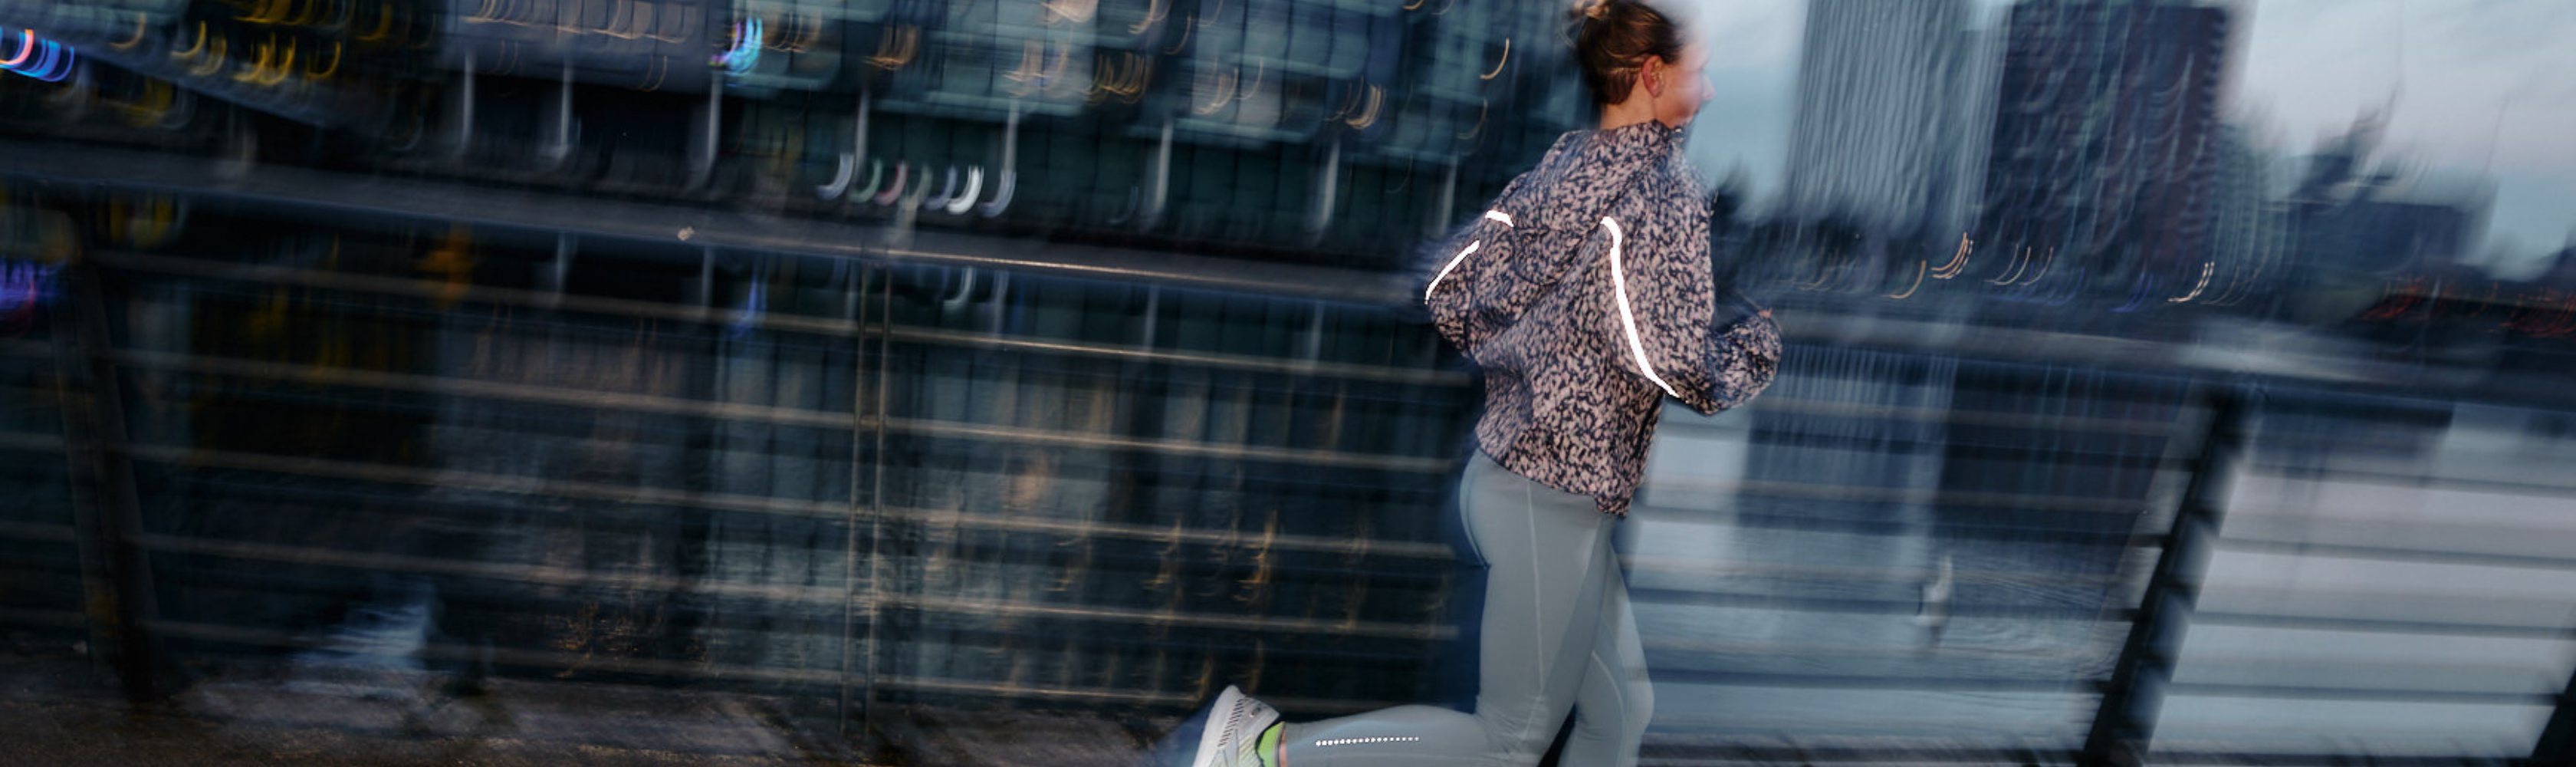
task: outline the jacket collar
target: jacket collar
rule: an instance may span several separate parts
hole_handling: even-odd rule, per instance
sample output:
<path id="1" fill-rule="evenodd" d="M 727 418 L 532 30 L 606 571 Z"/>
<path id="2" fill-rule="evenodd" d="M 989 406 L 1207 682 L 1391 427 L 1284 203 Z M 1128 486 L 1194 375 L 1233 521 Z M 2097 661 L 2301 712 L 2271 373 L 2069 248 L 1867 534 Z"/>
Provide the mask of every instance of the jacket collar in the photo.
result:
<path id="1" fill-rule="evenodd" d="M 1586 131 L 1585 154 L 1604 161 L 1619 163 L 1659 160 L 1669 156 L 1678 148 L 1682 131 L 1668 126 L 1657 120 L 1648 120 L 1641 122 L 1605 130 Z"/>

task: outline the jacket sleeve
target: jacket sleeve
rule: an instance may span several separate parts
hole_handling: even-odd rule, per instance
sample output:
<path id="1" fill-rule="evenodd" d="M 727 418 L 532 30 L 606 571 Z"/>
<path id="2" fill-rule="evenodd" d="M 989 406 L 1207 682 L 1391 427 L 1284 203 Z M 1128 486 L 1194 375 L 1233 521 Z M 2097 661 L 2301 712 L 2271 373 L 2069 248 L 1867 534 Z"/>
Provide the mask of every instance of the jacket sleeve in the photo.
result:
<path id="1" fill-rule="evenodd" d="M 1611 304 L 1607 330 L 1621 368 L 1645 377 L 1695 411 L 1708 414 L 1740 406 L 1762 392 L 1773 379 L 1782 350 L 1777 327 L 1758 305 L 1734 291 L 1714 285 L 1705 210 L 1684 195 L 1645 195 L 1644 205 L 1622 205 L 1633 221 L 1610 215 L 1602 222 L 1609 244 Z"/>
<path id="2" fill-rule="evenodd" d="M 1473 358 L 1478 348 L 1510 322 L 1512 312 L 1501 294 L 1508 292 L 1510 260 L 1518 242 L 1513 217 L 1501 210 L 1499 206 L 1489 210 L 1449 239 L 1436 253 L 1437 262 L 1422 295 L 1439 331 L 1448 341 Z"/>
<path id="3" fill-rule="evenodd" d="M 1437 262 L 1432 267 L 1432 277 L 1422 290 L 1422 302 L 1432 310 L 1432 320 L 1451 344 L 1471 356 L 1495 332 L 1492 323 L 1479 318 L 1478 294 L 1495 290 L 1488 284 L 1508 277 L 1497 270 L 1507 259 L 1513 227 L 1486 214 L 1486 219 L 1477 219 L 1437 250 Z"/>

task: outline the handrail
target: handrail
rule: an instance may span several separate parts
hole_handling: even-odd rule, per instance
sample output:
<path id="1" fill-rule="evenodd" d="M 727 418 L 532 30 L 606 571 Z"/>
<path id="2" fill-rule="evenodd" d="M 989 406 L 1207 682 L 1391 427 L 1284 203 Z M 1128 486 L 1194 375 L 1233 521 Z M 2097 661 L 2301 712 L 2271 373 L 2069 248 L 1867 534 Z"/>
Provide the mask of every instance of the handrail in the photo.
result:
<path id="1" fill-rule="evenodd" d="M 2226 550 L 2278 552 L 2310 556 L 2379 560 L 2489 565 L 2513 567 L 2576 570 L 2576 557 L 2526 555 L 2427 548 L 2414 546 L 2389 546 L 2325 543 L 2310 541 L 2223 536 L 2214 541 L 2218 549 Z"/>
<path id="2" fill-rule="evenodd" d="M 882 605 L 866 605 L 866 597 L 831 588 L 732 583 L 713 578 L 689 578 L 623 573 L 590 573 L 566 568 L 354 552 L 272 543 L 145 534 L 137 542 L 152 551 L 220 556 L 226 558 L 345 567 L 374 568 L 411 573 L 502 579 L 549 586 L 609 588 L 693 593 L 791 603 L 841 605 L 847 600 L 861 610 L 906 609 L 988 617 L 1102 621 L 1125 624 L 1426 640 L 1454 635 L 1455 628 L 1437 625 L 1183 612 L 1159 609 L 1056 606 L 1013 601 L 908 595 L 891 597 Z"/>
<path id="3" fill-rule="evenodd" d="M 5 521 L 0 521 L 0 538 L 28 541 L 40 541 L 69 543 L 77 540 L 74 526 L 69 524 L 47 524 Z"/>
<path id="4" fill-rule="evenodd" d="M 779 497 L 664 489 L 622 484 L 438 469 L 425 469 L 316 458 L 263 455 L 233 451 L 127 444 L 115 448 L 139 460 L 172 465 L 220 468 L 582 500 L 655 505 L 833 520 L 845 518 L 852 508 L 847 502 L 809 501 Z M 1234 531 L 1200 531 L 1064 519 L 1016 517 L 982 512 L 959 513 L 925 509 L 892 507 L 885 512 L 888 519 L 915 522 L 953 522 L 967 527 L 1020 532 L 1050 532 L 1173 543 L 1257 545 L 1262 539 Z M 1356 551 L 1410 558 L 1445 558 L 1451 555 L 1447 545 L 1277 534 L 1266 539 L 1268 549 L 1351 554 Z"/>
<path id="5" fill-rule="evenodd" d="M 468 661 L 482 659 L 509 665 L 714 681 L 748 681 L 819 687 L 839 685 L 845 676 L 836 670 L 606 656 L 562 651 L 467 646 L 432 640 L 418 649 L 418 655 L 428 659 Z M 1131 690 L 1070 688 L 1022 684 L 966 681 L 921 675 L 879 676 L 877 685 L 904 691 L 1008 698 L 1169 707 L 1187 705 L 1197 700 L 1192 694 Z M 170 637 L 274 648 L 304 648 L 313 646 L 313 639 L 289 632 L 187 621 L 153 620 L 151 628 Z M 1376 706 L 1374 702 L 1318 701 L 1284 698 L 1279 703 L 1330 711 L 1362 710 Z"/>
<path id="6" fill-rule="evenodd" d="M 2293 480 L 2317 478 L 2328 478 L 2411 488 L 2438 487 L 2477 488 L 2526 494 L 2532 491 L 2576 494 L 2576 484 L 2561 484 L 2524 480 L 2520 481 L 2442 476 L 2429 473 L 2404 473 L 2366 470 L 2329 464 L 2310 466 L 2268 462 L 2249 457 L 2245 468 L 2249 474 L 2258 473 L 2268 478 Z"/>
<path id="7" fill-rule="evenodd" d="M 1930 490 L 1917 487 L 1860 487 L 1838 483 L 1812 483 L 1757 480 L 1686 480 L 1664 479 L 1649 486 L 1656 493 L 1720 494 L 1791 499 L 1894 502 L 1921 502 L 1941 505 L 2046 510 L 2076 513 L 2130 515 L 2144 512 L 2154 499 L 2146 498 L 2116 498 L 1980 491 Z"/>
<path id="8" fill-rule="evenodd" d="M 1449 459 L 1347 452 L 1327 449 L 1269 447 L 1178 439 L 1160 439 L 911 418 L 878 419 L 849 413 L 488 381 L 158 352 L 121 350 L 101 353 L 110 362 L 146 370 L 174 370 L 281 381 L 318 383 L 578 407 L 609 407 L 631 411 L 787 425 L 869 430 L 883 428 L 895 433 L 933 437 L 995 440 L 1034 445 L 1146 451 L 1167 454 L 1439 474 L 1453 467 Z"/>
<path id="9" fill-rule="evenodd" d="M 39 610 L 5 607 L 0 607 L 0 625 L 13 624 L 76 628 L 85 624 L 86 616 L 75 610 Z"/>
<path id="10" fill-rule="evenodd" d="M 0 431 L 0 450 L 59 453 L 64 450 L 65 444 L 62 438 L 56 435 L 10 431 Z"/>
<path id="11" fill-rule="evenodd" d="M 675 305 L 660 302 L 560 294 L 552 292 L 477 285 L 450 296 L 444 283 L 427 280 L 342 274 L 299 267 L 225 262 L 121 252 L 97 252 L 90 256 L 113 268 L 179 276 L 250 280 L 408 297 L 437 297 L 471 303 L 579 312 L 722 325 L 745 320 L 741 310 Z M 1454 386 L 1467 384 L 1472 379 L 1463 371 L 1288 360 L 1248 355 L 1137 348 L 1109 344 L 1007 336 L 906 326 L 885 330 L 884 337 L 903 342 L 1070 354 L 1089 357 L 1343 379 Z M 749 319 L 771 329 L 847 338 L 875 338 L 881 334 L 874 324 L 771 312 Z"/>

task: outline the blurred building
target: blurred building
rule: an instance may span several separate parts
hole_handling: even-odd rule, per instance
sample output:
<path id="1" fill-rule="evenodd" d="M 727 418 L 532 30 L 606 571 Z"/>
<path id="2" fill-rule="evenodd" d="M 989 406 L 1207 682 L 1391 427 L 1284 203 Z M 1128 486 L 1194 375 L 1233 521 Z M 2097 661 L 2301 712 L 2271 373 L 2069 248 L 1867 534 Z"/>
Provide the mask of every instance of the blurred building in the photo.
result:
<path id="1" fill-rule="evenodd" d="M 2197 278 L 2209 235 L 2209 203 L 2219 165 L 2219 106 L 2230 77 L 2235 16 L 2229 7 L 2182 0 L 2030 0 L 2011 7 L 1977 252 L 2006 255 L 1988 262 L 2002 264 L 2028 259 L 2082 264 L 2099 284 L 2189 284 Z"/>
<path id="2" fill-rule="evenodd" d="M 2366 268 L 2436 268 L 2456 265 L 2472 254 L 2472 246 L 2482 238 L 2494 196 L 2491 184 L 2471 177 L 2439 174 L 2419 174 L 2386 182 L 2344 207 L 2344 217 L 2324 241 L 2346 243 L 2337 248 Z"/>
<path id="3" fill-rule="evenodd" d="M 1359 4 L 1318 0 L 1002 0 L 986 3 L 923 3 L 886 0 L 527 0 L 409 0 L 322 13 L 142 0 L 76 3 L 0 0 L 0 23 L 38 28 L 80 54 L 80 73 L 116 110 L 11 104 L 4 115 L 85 140 L 230 152 L 244 159 L 633 198 L 675 199 L 882 228 L 870 244 L 1024 256 L 1029 240 L 1380 269 L 1395 267 L 1411 244 L 1481 204 L 1563 132 L 1591 117 L 1562 40 L 1565 6 L 1552 0 Z M 913 231 L 964 233 L 945 244 L 914 242 Z"/>
<path id="4" fill-rule="evenodd" d="M 2576 288 L 2576 242 L 2571 242 L 2548 259 L 2549 265 L 2532 282 L 2543 285 L 2565 288 Z"/>
<path id="5" fill-rule="evenodd" d="M 1965 1 L 1887 2 L 1880 0 L 1814 0 L 1808 4 L 1785 198 L 1786 209 L 1796 219 L 1839 217 L 1872 232 L 1922 233 L 1934 240 L 1951 239 L 1972 220 L 1983 163 L 1995 81 L 1993 35 L 1967 29 L 1970 12 Z"/>
<path id="6" fill-rule="evenodd" d="M 2276 288 L 2287 275 L 2289 233 L 2283 205 L 2272 192 L 2274 156 L 2253 142 L 2245 125 L 2230 122 L 2221 126 L 2218 163 L 2212 196 L 2205 280 L 2193 300 L 2215 305 L 2244 306 L 2250 299 L 2258 306 L 2277 293 Z"/>
<path id="7" fill-rule="evenodd" d="M 2400 159 L 2381 157 L 2376 150 L 2388 115 L 2382 111 L 2363 114 L 2347 132 L 2323 144 L 2308 161 L 2305 173 L 2287 202 L 2300 269 L 2318 281 L 2368 280 L 2460 266 L 2470 258 L 2482 235 L 2495 193 L 2491 181 L 2459 174 L 2406 169 Z"/>

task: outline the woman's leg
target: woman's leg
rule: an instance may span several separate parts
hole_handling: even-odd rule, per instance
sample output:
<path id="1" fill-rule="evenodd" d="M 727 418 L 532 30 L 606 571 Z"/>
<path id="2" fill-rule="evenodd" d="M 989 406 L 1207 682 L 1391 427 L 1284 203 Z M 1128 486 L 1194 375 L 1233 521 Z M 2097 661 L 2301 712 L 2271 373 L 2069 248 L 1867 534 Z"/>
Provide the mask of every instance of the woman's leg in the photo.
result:
<path id="1" fill-rule="evenodd" d="M 1607 546 L 1603 554 L 1611 563 L 1601 599 L 1602 610 L 1585 676 L 1577 695 L 1575 706 L 1576 726 L 1563 755 L 1563 764 L 1591 767 L 1635 767 L 1643 734 L 1652 715 L 1653 696 L 1629 597 Z"/>
<path id="2" fill-rule="evenodd" d="M 1410 765 L 1533 765 L 1552 741 L 1586 675 L 1606 580 L 1616 576 L 1615 565 L 1604 557 L 1614 518 L 1599 512 L 1590 498 L 1554 490 L 1511 473 L 1479 454 L 1462 480 L 1461 505 L 1470 539 L 1487 564 L 1486 599 L 1480 623 L 1479 690 L 1473 715 L 1430 706 L 1405 706 L 1315 723 L 1287 725 L 1283 734 L 1283 767 L 1406 767 Z"/>

